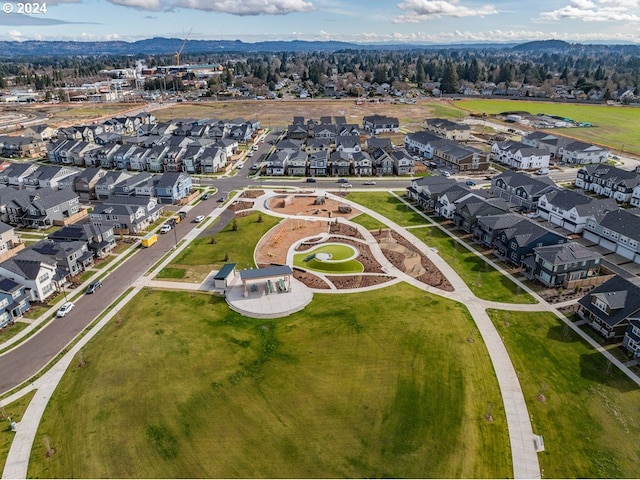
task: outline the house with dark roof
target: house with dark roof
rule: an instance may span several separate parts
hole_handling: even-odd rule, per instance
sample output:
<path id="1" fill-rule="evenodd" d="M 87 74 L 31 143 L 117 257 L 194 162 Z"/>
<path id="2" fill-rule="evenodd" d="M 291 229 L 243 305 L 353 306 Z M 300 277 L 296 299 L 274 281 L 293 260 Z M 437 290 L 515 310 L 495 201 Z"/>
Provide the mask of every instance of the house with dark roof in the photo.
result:
<path id="1" fill-rule="evenodd" d="M 581 233 L 584 229 L 588 218 L 597 213 L 602 212 L 617 210 L 618 206 L 615 200 L 611 199 L 596 199 L 572 190 L 563 189 L 561 190 L 555 190 L 544 194 L 538 199 L 537 211 L 540 217 L 573 233 Z"/>
<path id="2" fill-rule="evenodd" d="M 38 165 L 31 163 L 15 163 L 0 172 L 0 184 L 21 187 L 24 180 L 26 178 L 38 169 Z"/>
<path id="3" fill-rule="evenodd" d="M 393 173 L 396 175 L 412 175 L 415 173 L 414 166 L 414 159 L 410 156 L 406 150 L 402 149 L 392 149 L 388 152 L 392 161 L 393 167 Z"/>
<path id="4" fill-rule="evenodd" d="M 61 181 L 66 178 L 77 173 L 77 170 L 65 166 L 65 167 L 54 165 L 40 165 L 35 171 L 23 179 L 23 184 L 27 189 L 32 190 L 49 187 L 49 188 L 58 189 Z"/>
<path id="5" fill-rule="evenodd" d="M 86 168 L 75 177 L 73 183 L 73 189 L 78 195 L 81 200 L 92 200 L 96 198 L 95 187 L 97 183 L 107 172 L 107 171 L 100 168 Z"/>
<path id="6" fill-rule="evenodd" d="M 599 253 L 576 242 L 570 242 L 562 244 L 537 247 L 533 249 L 534 255 L 525 258 L 524 263 L 525 269 L 523 273 L 549 287 L 557 287 L 562 286 L 566 288 L 576 285 L 578 281 L 598 276 L 602 257 Z"/>
<path id="7" fill-rule="evenodd" d="M 355 153 L 361 151 L 361 147 L 359 137 L 355 136 L 339 136 L 335 138 L 335 145 L 336 151 L 347 153 Z"/>
<path id="8" fill-rule="evenodd" d="M 74 224 L 65 226 L 52 233 L 48 237 L 49 240 L 60 242 L 83 242 L 87 244 L 89 251 L 93 252 L 93 256 L 97 258 L 103 258 L 116 247 L 116 242 L 113 227 L 90 223 L 83 223 L 81 224 Z"/>
<path id="9" fill-rule="evenodd" d="M 90 221 L 94 224 L 113 228 L 114 234 L 138 234 L 154 222 L 159 219 L 163 209 L 162 205 L 158 203 L 156 197 L 114 197 L 95 208 L 90 214 Z"/>
<path id="10" fill-rule="evenodd" d="M 51 140 L 53 138 L 57 137 L 57 129 L 56 129 L 45 124 L 38 125 L 32 125 L 25 128 L 22 132 L 23 136 L 32 138 L 36 140 L 45 141 Z"/>
<path id="11" fill-rule="evenodd" d="M 4 276 L 0 276 L 0 329 L 15 322 L 15 319 L 22 316 L 30 307 L 29 299 L 24 286 Z"/>
<path id="12" fill-rule="evenodd" d="M 104 175 L 99 178 L 95 183 L 94 189 L 96 198 L 100 200 L 107 200 L 112 196 L 116 185 L 120 182 L 130 177 L 131 175 L 122 171 L 107 171 Z"/>
<path id="13" fill-rule="evenodd" d="M 580 141 L 574 140 L 562 146 L 558 150 L 558 156 L 561 162 L 576 165 L 581 165 L 598 163 L 602 163 L 606 161 L 610 152 L 607 148 Z"/>
<path id="14" fill-rule="evenodd" d="M 425 131 L 419 131 L 414 133 L 410 133 L 406 135 L 404 140 L 405 148 L 410 152 L 419 154 L 429 159 L 433 157 L 433 143 L 443 140 L 441 137 L 431 132 Z"/>
<path id="15" fill-rule="evenodd" d="M 308 156 L 309 168 L 309 175 L 315 177 L 323 177 L 328 175 L 329 156 L 328 151 L 321 151 L 312 153 Z"/>
<path id="16" fill-rule="evenodd" d="M 500 233 L 505 229 L 513 227 L 514 225 L 523 220 L 523 216 L 513 213 L 509 213 L 501 214 L 487 215 L 478 217 L 476 225 L 472 230 L 474 242 L 487 247 L 494 247 L 494 242 Z"/>
<path id="17" fill-rule="evenodd" d="M 539 198 L 544 194 L 552 191 L 556 189 L 555 183 L 551 180 L 545 177 L 539 179 L 520 172 L 506 171 L 492 179 L 491 193 L 502 198 L 515 206 L 519 206 L 527 210 L 532 210 L 536 209 Z"/>
<path id="18" fill-rule="evenodd" d="M 448 219 L 452 219 L 456 210 L 457 203 L 471 196 L 479 196 L 471 191 L 466 185 L 460 183 L 456 183 L 439 194 L 434 205 L 434 210 L 436 214 Z"/>
<path id="19" fill-rule="evenodd" d="M 25 249 L 17 254 L 13 257 L 0 263 L 0 275 L 10 279 L 25 287 L 25 292 L 29 297 L 30 301 L 43 302 L 56 292 L 56 262 L 50 258 L 29 249 Z"/>
<path id="20" fill-rule="evenodd" d="M 572 139 L 551 134 L 541 131 L 534 131 L 521 138 L 522 143 L 537 148 L 541 148 L 548 149 L 551 154 L 551 158 L 556 158 L 560 157 L 559 150 L 565 145 L 571 142 Z"/>
<path id="21" fill-rule="evenodd" d="M 363 116 L 363 127 L 365 131 L 375 135 L 386 132 L 393 132 L 397 133 L 399 129 L 399 121 L 397 117 L 391 117 L 383 115 L 376 115 Z"/>
<path id="22" fill-rule="evenodd" d="M 136 194 L 136 188 L 141 185 L 146 184 L 152 177 L 151 173 L 145 172 L 141 172 L 123 179 L 114 185 L 112 195 L 117 196 L 132 196 Z"/>
<path id="23" fill-rule="evenodd" d="M 581 167 L 577 173 L 575 184 L 579 188 L 612 198 L 619 202 L 630 202 L 635 188 L 640 187 L 640 171 L 634 170 L 630 171 L 604 164 L 590 165 Z"/>
<path id="24" fill-rule="evenodd" d="M 490 163 L 489 158 L 489 154 L 470 146 L 463 145 L 454 140 L 443 139 L 432 144 L 433 150 L 433 159 L 444 165 L 449 170 L 453 172 L 466 172 L 483 171 L 488 170 Z"/>
<path id="25" fill-rule="evenodd" d="M 322 138 L 310 138 L 306 140 L 304 147 L 305 152 L 309 154 L 321 151 L 329 151 L 331 147 L 332 143 L 332 139 Z"/>
<path id="26" fill-rule="evenodd" d="M 4 259 L 12 254 L 11 250 L 23 244 L 20 239 L 16 233 L 14 227 L 5 223 L 0 221 L 0 259 Z"/>
<path id="27" fill-rule="evenodd" d="M 389 138 L 374 137 L 366 138 L 365 145 L 365 151 L 370 152 L 378 148 L 385 150 L 393 148 L 393 144 Z"/>
<path id="28" fill-rule="evenodd" d="M 533 253 L 534 248 L 549 245 L 561 244 L 567 241 L 566 237 L 545 228 L 525 217 L 521 216 L 521 220 L 513 225 L 503 229 L 499 232 L 494 241 L 493 245 L 496 249 L 499 256 L 504 258 L 505 261 L 516 266 L 520 266 L 525 257 Z"/>
<path id="29" fill-rule="evenodd" d="M 185 198 L 191 193 L 192 187 L 192 177 L 184 172 L 165 172 L 160 177 L 155 185 L 155 193 L 158 199 L 159 203 L 166 204 L 174 204 Z"/>
<path id="30" fill-rule="evenodd" d="M 583 237 L 587 240 L 591 241 L 636 263 L 640 263 L 640 209 L 624 210 L 626 209 L 617 209 L 617 210 L 602 212 L 594 214 L 588 219 L 583 232 Z"/>
<path id="31" fill-rule="evenodd" d="M 373 173 L 372 160 L 370 156 L 367 152 L 359 152 L 352 154 L 353 164 L 353 174 L 359 176 L 371 176 Z"/>
<path id="32" fill-rule="evenodd" d="M 272 153 L 268 158 L 266 171 L 267 175 L 274 176 L 283 176 L 287 170 L 290 156 L 295 153 L 299 151 L 299 150 L 292 152 L 284 150 L 280 150 Z"/>
<path id="33" fill-rule="evenodd" d="M 470 129 L 469 125 L 457 123 L 447 119 L 435 118 L 425 120 L 424 125 L 426 130 L 432 132 L 440 137 L 450 140 L 463 141 L 468 141 L 470 138 Z"/>
<path id="34" fill-rule="evenodd" d="M 351 174 L 353 161 L 353 155 L 342 151 L 336 151 L 331 153 L 329 159 L 329 171 L 332 176 L 346 176 Z"/>
<path id="35" fill-rule="evenodd" d="M 435 204 L 439 195 L 446 190 L 457 183 L 455 179 L 449 177 L 435 176 L 414 178 L 407 189 L 407 194 L 410 199 L 418 203 L 418 205 L 426 210 L 431 211 L 435 208 Z"/>
<path id="36" fill-rule="evenodd" d="M 373 169 L 374 175 L 380 176 L 393 175 L 394 167 L 394 163 L 393 159 L 389 154 L 387 150 L 380 148 L 375 148 L 370 154 L 372 159 Z"/>
<path id="37" fill-rule="evenodd" d="M 495 215 L 504 214 L 509 211 L 509 206 L 507 202 L 499 198 L 486 198 L 476 195 L 472 195 L 457 203 L 453 216 L 453 221 L 456 227 L 463 230 L 468 233 L 472 232 L 476 226 L 479 218 L 488 215 Z"/>
<path id="38" fill-rule="evenodd" d="M 494 142 L 491 148 L 491 160 L 519 170 L 528 170 L 544 168 L 548 168 L 551 155 L 548 149 L 532 147 L 517 141 L 507 140 L 508 141 Z"/>
<path id="39" fill-rule="evenodd" d="M 58 269 L 64 270 L 64 276 L 75 276 L 85 271 L 94 264 L 94 256 L 93 252 L 89 250 L 87 243 L 82 241 L 54 241 L 50 239 L 44 239 L 28 247 L 34 251 L 51 258 L 56 262 Z"/>
<path id="40" fill-rule="evenodd" d="M 586 321 L 592 328 L 606 339 L 621 340 L 624 336 L 631 318 L 640 319 L 640 287 L 617 275 L 594 289 L 578 301 L 578 315 Z"/>

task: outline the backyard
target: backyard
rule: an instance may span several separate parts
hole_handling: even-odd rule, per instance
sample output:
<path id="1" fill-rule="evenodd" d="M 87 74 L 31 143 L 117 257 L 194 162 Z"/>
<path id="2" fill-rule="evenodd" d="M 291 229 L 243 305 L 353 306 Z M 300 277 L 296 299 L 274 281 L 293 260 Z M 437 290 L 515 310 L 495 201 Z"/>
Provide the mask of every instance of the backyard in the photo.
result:
<path id="1" fill-rule="evenodd" d="M 305 311 L 277 321 L 244 318 L 229 310 L 223 299 L 205 294 L 144 290 L 122 312 L 123 323 L 112 322 L 83 352 L 84 367 L 76 362 L 63 379 L 46 412 L 33 448 L 28 476 L 42 478 L 230 478 L 397 477 L 478 478 L 509 477 L 512 472 L 507 431 L 499 391 L 484 344 L 466 340 L 475 327 L 463 305 L 432 296 L 403 283 L 383 290 L 347 295 L 317 295 Z M 489 402 L 494 405 L 492 422 L 485 418 Z M 46 456 L 45 436 L 55 453 Z"/>

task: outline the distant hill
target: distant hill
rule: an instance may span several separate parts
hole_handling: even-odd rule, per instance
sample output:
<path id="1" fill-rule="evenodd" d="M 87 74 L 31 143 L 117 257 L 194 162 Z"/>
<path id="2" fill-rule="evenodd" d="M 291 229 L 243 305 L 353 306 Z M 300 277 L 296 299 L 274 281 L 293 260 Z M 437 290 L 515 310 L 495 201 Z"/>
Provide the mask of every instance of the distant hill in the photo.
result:
<path id="1" fill-rule="evenodd" d="M 561 51 L 568 50 L 573 47 L 570 43 L 560 40 L 543 40 L 541 41 L 534 41 L 528 42 L 514 46 L 512 50 L 523 51 L 537 51 L 546 50 Z"/>

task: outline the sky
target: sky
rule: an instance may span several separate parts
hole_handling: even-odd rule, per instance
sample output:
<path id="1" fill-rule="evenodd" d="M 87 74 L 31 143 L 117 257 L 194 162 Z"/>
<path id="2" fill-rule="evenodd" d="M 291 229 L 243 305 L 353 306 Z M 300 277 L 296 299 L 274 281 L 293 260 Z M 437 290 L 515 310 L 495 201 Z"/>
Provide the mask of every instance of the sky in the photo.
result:
<path id="1" fill-rule="evenodd" d="M 338 0 L 51 0 L 46 3 L 46 12 L 30 15 L 19 13 L 20 3 L 0 0 L 0 40 L 117 40 L 132 41 L 154 37 L 241 40 L 247 42 L 270 40 L 336 40 L 360 43 L 401 43 L 424 44 L 432 43 L 513 42 L 552 39 L 583 43 L 640 43 L 640 0 Z M 37 2 L 30 2 L 32 11 Z"/>

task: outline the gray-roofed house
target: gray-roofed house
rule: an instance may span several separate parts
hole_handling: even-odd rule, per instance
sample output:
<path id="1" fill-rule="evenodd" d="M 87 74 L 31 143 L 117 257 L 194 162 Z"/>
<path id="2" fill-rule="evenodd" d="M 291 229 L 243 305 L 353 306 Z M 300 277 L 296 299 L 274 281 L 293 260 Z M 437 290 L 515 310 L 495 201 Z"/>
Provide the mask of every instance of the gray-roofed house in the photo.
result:
<path id="1" fill-rule="evenodd" d="M 394 163 L 393 159 L 389 154 L 387 150 L 380 148 L 375 148 L 370 154 L 372 159 L 373 167 L 373 171 L 374 175 L 380 176 L 393 175 L 394 169 Z"/>
<path id="2" fill-rule="evenodd" d="M 455 172 L 484 171 L 488 169 L 490 164 L 489 159 L 489 154 L 470 146 L 463 145 L 453 140 L 442 140 L 433 143 L 433 158 L 441 163 L 445 164 L 448 169 Z"/>
<path id="3" fill-rule="evenodd" d="M 563 189 L 549 192 L 542 195 L 538 200 L 537 211 L 541 217 L 573 233 L 581 233 L 584 229 L 588 218 L 595 214 L 618 209 L 616 201 L 612 199 L 595 199 L 572 190 Z"/>
<path id="4" fill-rule="evenodd" d="M 587 164 L 602 163 L 606 161 L 609 154 L 609 149 L 577 140 L 568 143 L 562 146 L 558 150 L 558 156 L 561 161 L 568 164 L 583 165 Z"/>
<path id="5" fill-rule="evenodd" d="M 300 150 L 293 153 L 289 156 L 287 168 L 287 174 L 293 176 L 302 176 L 306 175 L 308 163 L 308 154 L 305 152 Z"/>
<path id="6" fill-rule="evenodd" d="M 0 172 L 0 183 L 7 185 L 21 187 L 24 180 L 26 178 L 38 169 L 38 165 L 30 163 L 13 163 L 12 165 Z"/>
<path id="7" fill-rule="evenodd" d="M 136 194 L 136 188 L 141 185 L 147 183 L 152 177 L 151 173 L 145 172 L 141 172 L 126 178 L 117 183 L 114 187 L 112 192 L 114 196 L 132 196 Z"/>
<path id="8" fill-rule="evenodd" d="M 426 210 L 431 211 L 435 208 L 435 204 L 439 195 L 446 190 L 458 182 L 454 179 L 449 177 L 435 176 L 417 178 L 412 180 L 410 185 L 407 189 L 407 195 L 420 206 Z"/>
<path id="9" fill-rule="evenodd" d="M 22 317 L 24 313 L 30 308 L 30 302 L 24 286 L 4 276 L 0 276 L 0 329 L 15 322 L 16 317 Z"/>
<path id="10" fill-rule="evenodd" d="M 361 176 L 371 176 L 373 172 L 372 164 L 372 160 L 367 152 L 357 152 L 352 155 L 353 161 L 353 171 L 354 175 Z"/>
<path id="11" fill-rule="evenodd" d="M 607 339 L 622 340 L 631 318 L 640 318 L 640 287 L 617 275 L 608 281 L 597 287 L 578 301 L 578 315 L 585 320 L 594 330 Z"/>
<path id="12" fill-rule="evenodd" d="M 0 263 L 0 275 L 10 279 L 25 287 L 25 293 L 28 294 L 31 301 L 42 302 L 55 293 L 56 262 L 49 257 L 40 254 L 30 249 L 25 249 L 13 257 Z"/>
<path id="13" fill-rule="evenodd" d="M 456 183 L 442 192 L 437 198 L 434 208 L 436 214 L 448 219 L 452 219 L 456 210 L 457 203 L 471 196 L 481 196 L 473 192 L 464 184 Z"/>
<path id="14" fill-rule="evenodd" d="M 625 210 L 624 208 L 592 215 L 587 221 L 583 234 L 584 238 L 639 264 L 640 262 L 640 209 Z"/>
<path id="15" fill-rule="evenodd" d="M 113 227 L 91 223 L 83 223 L 81 224 L 74 224 L 65 226 L 50 234 L 48 238 L 53 241 L 68 242 L 80 241 L 86 243 L 89 249 L 93 253 L 95 258 L 103 258 L 116 247 L 116 242 Z"/>
<path id="16" fill-rule="evenodd" d="M 93 265 L 94 253 L 90 251 L 86 242 L 80 241 L 54 241 L 50 239 L 44 239 L 28 247 L 41 254 L 52 258 L 56 262 L 58 269 L 64 270 L 64 276 L 75 276 L 85 271 Z"/>
<path id="17" fill-rule="evenodd" d="M 525 217 L 521 217 L 522 220 L 511 227 L 503 230 L 499 233 L 494 241 L 494 245 L 499 256 L 503 257 L 505 261 L 520 267 L 525 257 L 533 254 L 534 248 L 549 245 L 561 244 L 567 241 L 566 237 L 543 227 Z"/>
<path id="18" fill-rule="evenodd" d="M 533 147 L 516 141 L 506 140 L 508 141 L 495 142 L 491 148 L 491 160 L 498 162 L 516 169 L 525 170 L 548 168 L 551 155 L 550 151 L 546 149 Z"/>
<path id="19" fill-rule="evenodd" d="M 383 115 L 376 115 L 364 116 L 363 119 L 363 128 L 368 132 L 375 135 L 386 132 L 393 132 L 397 133 L 399 129 L 399 121 L 397 117 L 391 117 Z"/>
<path id="20" fill-rule="evenodd" d="M 431 132 L 425 131 L 419 131 L 405 135 L 404 143 L 408 151 L 419 154 L 428 158 L 432 158 L 433 154 L 433 144 L 443 139 Z"/>
<path id="21" fill-rule="evenodd" d="M 425 128 L 441 137 L 449 140 L 464 141 L 468 141 L 470 138 L 470 127 L 467 125 L 454 122 L 447 119 L 434 118 L 425 120 Z"/>
<path id="22" fill-rule="evenodd" d="M 17 235 L 13 226 L 12 226 L 0 221 L 0 261 L 5 259 L 14 254 L 13 249 L 19 246 L 24 246 Z"/>
<path id="23" fill-rule="evenodd" d="M 112 196 L 116 185 L 120 182 L 130 177 L 131 175 L 122 171 L 108 171 L 99 179 L 96 181 L 94 189 L 96 198 L 100 200 L 107 200 Z"/>
<path id="24" fill-rule="evenodd" d="M 81 200 L 92 200 L 97 198 L 96 195 L 95 187 L 97 183 L 108 171 L 95 167 L 93 168 L 88 168 L 79 173 L 74 179 L 73 185 L 73 189 L 78 195 Z"/>
<path id="25" fill-rule="evenodd" d="M 537 206 L 539 198 L 544 194 L 552 191 L 556 189 L 555 183 L 551 180 L 545 177 L 538 179 L 521 172 L 506 171 L 492 179 L 491 193 L 502 198 L 515 206 L 519 206 L 523 207 L 527 210 L 534 210 Z"/>
<path id="26" fill-rule="evenodd" d="M 507 213 L 505 214 L 486 215 L 484 216 L 478 217 L 476 226 L 473 229 L 473 240 L 477 243 L 489 247 L 493 247 L 496 239 L 501 232 L 506 229 L 512 227 L 523 220 L 524 216 L 512 213 Z"/>
<path id="27" fill-rule="evenodd" d="M 309 175 L 316 177 L 323 177 L 328 175 L 329 155 L 327 151 L 321 151 L 310 154 L 308 158 L 309 166 Z"/>
<path id="28" fill-rule="evenodd" d="M 612 198 L 619 202 L 630 202 L 635 188 L 640 187 L 640 171 L 636 170 L 630 171 L 604 164 L 588 165 L 579 169 L 577 173 L 575 184 L 579 188 Z"/>
<path id="29" fill-rule="evenodd" d="M 580 285 L 579 281 L 592 278 L 598 276 L 600 270 L 602 255 L 576 242 L 570 242 L 562 244 L 538 247 L 534 248 L 534 255 L 525 259 L 525 275 L 534 278 L 546 286 L 553 287 L 575 288 L 576 285 Z"/>
<path id="30" fill-rule="evenodd" d="M 477 225 L 479 217 L 490 215 L 506 214 L 509 210 L 509 206 L 507 202 L 499 198 L 483 198 L 476 195 L 472 195 L 457 203 L 453 217 L 453 221 L 457 228 L 461 229 L 470 234 Z"/>
<path id="31" fill-rule="evenodd" d="M 636 361 L 640 360 L 640 318 L 629 318 L 629 324 L 625 332 L 622 343 L 623 348 L 626 348 L 632 356 Z"/>
<path id="32" fill-rule="evenodd" d="M 59 182 L 63 179 L 74 174 L 78 171 L 72 168 L 53 165 L 41 165 L 33 172 L 28 176 L 23 179 L 23 184 L 27 189 L 32 190 L 48 187 L 55 189 L 59 189 Z"/>
<path id="33" fill-rule="evenodd" d="M 46 228 L 56 224 L 60 226 L 80 212 L 80 206 L 78 194 L 70 190 L 55 190 L 48 188 L 43 188 L 32 193 L 31 204 L 26 213 L 19 221 L 19 225 L 29 228 Z"/>
<path id="34" fill-rule="evenodd" d="M 184 198 L 188 197 L 192 189 L 192 177 L 184 172 L 165 172 L 160 177 L 155 185 L 155 193 L 159 203 L 166 204 L 172 204 L 180 202 Z"/>
<path id="35" fill-rule="evenodd" d="M 155 197 L 142 198 L 138 197 L 114 197 L 95 208 L 90 214 L 90 221 L 95 224 L 102 226 L 107 226 L 112 227 L 115 234 L 136 234 L 140 233 L 159 218 L 163 210 L 162 205 L 158 204 Z"/>

